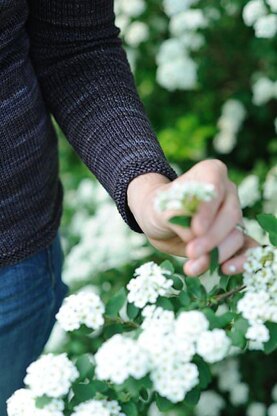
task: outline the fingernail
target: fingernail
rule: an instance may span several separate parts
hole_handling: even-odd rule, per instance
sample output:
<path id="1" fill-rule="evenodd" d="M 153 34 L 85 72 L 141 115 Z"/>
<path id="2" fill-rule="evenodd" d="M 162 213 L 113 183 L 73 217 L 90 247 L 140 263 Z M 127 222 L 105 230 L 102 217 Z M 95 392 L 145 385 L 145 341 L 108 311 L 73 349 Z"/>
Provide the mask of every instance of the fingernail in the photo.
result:
<path id="1" fill-rule="evenodd" d="M 199 262 L 196 261 L 190 264 L 190 270 L 192 274 L 198 274 L 200 271 L 200 267 Z"/>
<path id="2" fill-rule="evenodd" d="M 237 270 L 236 266 L 234 265 L 229 265 L 228 267 L 228 271 L 231 273 L 235 273 Z"/>

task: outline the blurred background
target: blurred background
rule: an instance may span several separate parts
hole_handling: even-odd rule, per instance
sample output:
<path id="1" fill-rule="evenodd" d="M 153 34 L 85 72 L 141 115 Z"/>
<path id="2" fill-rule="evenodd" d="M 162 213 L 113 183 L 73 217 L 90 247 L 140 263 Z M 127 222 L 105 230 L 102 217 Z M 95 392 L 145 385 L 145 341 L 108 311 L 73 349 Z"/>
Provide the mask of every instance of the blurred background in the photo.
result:
<path id="1" fill-rule="evenodd" d="M 277 0 L 115 0 L 116 25 L 121 29 L 121 36 L 142 102 L 167 158 L 178 173 L 184 172 L 198 162 L 206 158 L 219 158 L 228 165 L 230 178 L 237 184 L 248 233 L 262 243 L 267 241 L 254 217 L 261 212 L 277 214 L 277 83 L 276 79 L 277 69 Z M 166 258 L 149 245 L 143 235 L 130 231 L 119 215 L 111 199 L 76 155 L 55 123 L 59 138 L 61 178 L 65 189 L 63 217 L 61 231 L 63 247 L 65 252 L 64 279 L 72 290 L 94 290 L 105 299 L 130 279 L 136 267 L 148 260 L 160 261 Z M 276 356 L 267 357 L 258 350 L 243 356 L 243 363 L 238 355 L 214 369 L 215 377 L 211 390 L 200 401 L 196 416 L 238 415 L 257 416 L 277 416 L 277 391 L 274 367 Z M 88 351 L 89 347 L 80 338 L 66 337 L 57 326 L 46 349 L 51 350 L 65 350 L 72 355 Z M 176 267 L 181 270 L 182 261 L 176 258 Z M 185 415 L 180 409 L 169 415 Z M 153 408 L 151 416 L 159 415 L 158 411 Z"/>

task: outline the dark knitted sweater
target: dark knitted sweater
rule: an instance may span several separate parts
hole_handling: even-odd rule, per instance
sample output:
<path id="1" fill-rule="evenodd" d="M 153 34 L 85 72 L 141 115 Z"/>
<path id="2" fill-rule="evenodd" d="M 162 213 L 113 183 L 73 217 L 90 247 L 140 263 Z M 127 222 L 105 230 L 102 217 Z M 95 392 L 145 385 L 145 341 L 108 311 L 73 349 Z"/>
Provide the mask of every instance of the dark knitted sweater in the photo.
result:
<path id="1" fill-rule="evenodd" d="M 168 163 L 159 145 L 138 95 L 126 56 L 118 36 L 120 31 L 114 24 L 113 0 L 0 0 L 0 266 L 13 264 L 45 247 L 52 241 L 59 226 L 62 212 L 63 188 L 59 177 L 58 142 L 48 114 L 52 113 L 76 152 L 113 198 L 121 215 L 133 230 L 142 232 L 127 205 L 127 188 L 130 181 L 138 175 L 149 172 L 158 172 L 173 180 L 177 176 Z"/>

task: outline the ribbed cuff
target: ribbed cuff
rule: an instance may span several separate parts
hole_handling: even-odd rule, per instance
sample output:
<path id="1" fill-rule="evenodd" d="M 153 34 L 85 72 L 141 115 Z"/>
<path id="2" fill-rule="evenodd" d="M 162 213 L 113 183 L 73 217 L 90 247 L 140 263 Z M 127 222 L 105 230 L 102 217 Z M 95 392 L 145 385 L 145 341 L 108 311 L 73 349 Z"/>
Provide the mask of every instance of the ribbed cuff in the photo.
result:
<path id="1" fill-rule="evenodd" d="M 146 173 L 157 173 L 161 174 L 165 176 L 172 181 L 178 177 L 177 173 L 171 167 L 166 160 L 160 159 L 155 160 L 151 159 L 146 160 L 134 162 L 125 167 L 125 168 L 120 174 L 118 178 L 113 197 L 115 201 L 118 210 L 123 219 L 128 225 L 132 230 L 138 233 L 143 233 L 135 218 L 130 209 L 127 202 L 127 189 L 130 182 L 136 177 Z"/>

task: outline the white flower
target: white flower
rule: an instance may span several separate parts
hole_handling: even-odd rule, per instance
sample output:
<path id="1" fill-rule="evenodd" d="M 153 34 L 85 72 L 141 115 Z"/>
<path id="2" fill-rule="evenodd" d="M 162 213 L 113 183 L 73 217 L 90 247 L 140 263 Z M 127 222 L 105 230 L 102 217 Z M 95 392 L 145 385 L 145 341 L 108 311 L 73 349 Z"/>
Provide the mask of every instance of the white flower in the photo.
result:
<path id="1" fill-rule="evenodd" d="M 117 401 L 113 400 L 110 401 L 106 400 L 95 400 L 93 399 L 82 403 L 74 408 L 74 412 L 71 416 L 86 416 L 90 415 L 101 416 L 125 416 L 125 414 L 121 412 L 121 408 L 118 403 Z"/>
<path id="2" fill-rule="evenodd" d="M 237 360 L 233 358 L 230 358 L 226 360 L 225 361 L 218 364 L 218 369 L 217 373 L 218 377 L 218 386 L 221 391 L 226 392 L 231 391 L 234 385 L 238 384 L 240 381 L 239 365 L 238 360 Z"/>
<path id="3" fill-rule="evenodd" d="M 173 61 L 169 61 L 159 66 L 157 70 L 156 78 L 158 83 L 163 87 L 170 91 L 173 91 L 178 89 L 183 90 L 188 90 L 195 89 L 197 85 L 197 65 L 189 56 L 181 55 Z"/>
<path id="4" fill-rule="evenodd" d="M 146 5 L 144 0 L 132 0 L 131 2 L 128 0 L 118 0 L 114 3 L 116 4 L 116 9 L 117 13 L 121 13 L 125 14 L 130 17 L 137 17 L 143 13 L 145 11 Z"/>
<path id="5" fill-rule="evenodd" d="M 264 321 L 267 314 L 268 307 L 267 306 L 267 302 L 269 302 L 270 296 L 265 292 L 260 292 L 256 293 L 252 292 L 246 292 L 244 296 L 239 301 L 237 305 L 237 309 L 242 315 L 246 319 L 251 322 Z"/>
<path id="6" fill-rule="evenodd" d="M 266 0 L 266 1 L 270 7 L 272 11 L 273 12 L 277 12 L 277 1 L 275 0 Z"/>
<path id="7" fill-rule="evenodd" d="M 97 377 L 101 380 L 109 380 L 117 384 L 121 384 L 130 376 L 131 376 L 137 379 L 142 378 L 149 370 L 149 361 L 147 353 L 136 341 L 118 334 L 116 334 L 102 345 L 95 355 L 96 369 Z"/>
<path id="8" fill-rule="evenodd" d="M 223 398 L 217 393 L 213 391 L 206 391 L 201 393 L 200 399 L 198 403 L 195 408 L 195 410 L 196 416 L 218 416 L 222 413 L 221 412 L 225 406 L 225 402 Z"/>
<path id="9" fill-rule="evenodd" d="M 222 113 L 219 119 L 217 124 L 219 129 L 219 133 L 215 137 L 213 143 L 216 150 L 220 153 L 226 154 L 233 150 L 236 143 L 236 136 L 246 116 L 246 112 L 245 108 L 240 101 L 234 99 L 230 99 L 225 102 L 222 108 Z"/>
<path id="10" fill-rule="evenodd" d="M 125 36 L 125 40 L 127 44 L 133 47 L 136 47 L 141 43 L 147 40 L 149 36 L 149 31 L 148 27 L 145 23 L 136 21 L 137 22 L 133 22 L 131 25 L 130 24 L 126 30 Z"/>
<path id="11" fill-rule="evenodd" d="M 268 411 L 268 416 L 277 416 L 277 403 L 274 403 L 270 405 L 267 411 Z"/>
<path id="12" fill-rule="evenodd" d="M 7 410 L 8 416 L 59 416 L 63 416 L 64 404 L 62 400 L 58 399 L 54 399 L 49 403 L 40 409 L 36 407 L 34 394 L 30 390 L 24 389 L 20 389 L 15 392 L 7 401 Z"/>
<path id="13" fill-rule="evenodd" d="M 277 384 L 275 384 L 271 392 L 271 396 L 273 400 L 273 401 L 277 402 Z"/>
<path id="14" fill-rule="evenodd" d="M 231 343 L 224 330 L 220 329 L 213 329 L 212 331 L 208 331 L 202 332 L 198 339 L 196 348 L 198 353 L 203 359 L 209 363 L 214 363 L 221 360 L 227 356 Z"/>
<path id="15" fill-rule="evenodd" d="M 163 211 L 169 209 L 183 209 L 187 215 L 193 215 L 197 210 L 200 202 L 205 201 L 211 201 L 216 195 L 215 189 L 212 184 L 195 182 L 193 181 L 188 181 L 186 182 L 175 182 L 169 187 L 167 191 L 160 192 L 157 196 L 155 200 L 155 207 L 157 211 Z"/>
<path id="16" fill-rule="evenodd" d="M 236 137 L 233 132 L 225 130 L 218 132 L 213 141 L 213 145 L 215 149 L 218 153 L 224 154 L 228 154 L 232 151 L 236 144 Z"/>
<path id="17" fill-rule="evenodd" d="M 243 208 L 248 207 L 252 207 L 256 202 L 260 200 L 261 196 L 259 189 L 259 180 L 258 176 L 254 175 L 249 175 L 241 182 L 238 188 L 238 192 L 241 206 Z"/>
<path id="18" fill-rule="evenodd" d="M 104 319 L 103 315 L 105 310 L 103 303 L 98 295 L 90 291 L 88 292 L 80 291 L 79 293 L 71 295 L 65 299 L 63 304 L 56 316 L 57 319 L 62 328 L 66 331 L 71 331 L 79 329 L 82 324 L 86 325 L 87 327 L 95 330 L 101 327 L 104 323 Z"/>
<path id="19" fill-rule="evenodd" d="M 255 32 L 256 37 L 261 38 L 272 38 L 276 35 L 277 31 L 277 16 L 273 14 L 269 14 L 269 15 L 261 17 L 257 20 L 254 26 Z"/>
<path id="20" fill-rule="evenodd" d="M 234 385 L 231 391 L 230 392 L 230 402 L 235 406 L 239 406 L 246 403 L 248 399 L 249 391 L 249 386 L 245 383 L 239 383 L 235 385 Z"/>
<path id="21" fill-rule="evenodd" d="M 207 319 L 203 313 L 199 311 L 190 311 L 186 312 L 181 312 L 176 321 L 175 326 L 175 333 L 178 340 L 184 338 L 186 338 L 192 341 L 196 341 L 201 334 L 208 329 L 209 323 Z"/>
<path id="22" fill-rule="evenodd" d="M 73 363 L 70 361 L 65 353 L 58 355 L 54 355 L 50 353 L 42 356 L 36 361 L 31 364 L 27 369 L 27 374 L 24 380 L 25 384 L 31 389 L 34 394 L 38 397 L 45 395 L 55 398 L 62 397 L 68 393 L 73 382 L 79 377 L 79 373 Z"/>
<path id="23" fill-rule="evenodd" d="M 250 0 L 245 6 L 243 10 L 243 19 L 246 25 L 249 26 L 253 26 L 257 19 L 267 14 L 267 10 L 262 0 Z"/>
<path id="24" fill-rule="evenodd" d="M 246 413 L 247 416 L 266 416 L 266 408 L 264 404 L 262 403 L 256 402 L 252 402 L 248 407 Z"/>
<path id="25" fill-rule="evenodd" d="M 168 360 L 170 361 L 162 363 L 151 372 L 150 376 L 153 382 L 155 390 L 162 396 L 165 397 L 172 402 L 176 403 L 183 400 L 187 392 L 189 391 L 199 383 L 199 375 L 198 370 L 196 365 L 192 363 L 185 363 Z"/>
<path id="26" fill-rule="evenodd" d="M 183 33 L 187 31 L 194 30 L 201 28 L 205 28 L 207 25 L 207 21 L 201 9 L 194 9 L 190 10 L 187 10 L 173 16 L 170 21 L 169 27 L 170 31 L 173 36 L 179 36 Z"/>
<path id="27" fill-rule="evenodd" d="M 180 57 L 180 51 L 182 51 L 182 44 L 180 40 L 175 38 L 170 38 L 172 39 L 168 39 L 161 43 L 159 50 L 156 56 L 156 61 L 158 65 L 165 64 Z"/>
<path id="28" fill-rule="evenodd" d="M 252 324 L 248 329 L 246 333 L 246 338 L 250 340 L 264 343 L 268 341 L 270 337 L 269 331 L 267 327 L 263 324 L 259 324 L 255 323 L 256 324 Z"/>
<path id="29" fill-rule="evenodd" d="M 155 303 L 159 296 L 166 296 L 170 294 L 172 290 L 173 281 L 165 276 L 171 273 L 167 270 L 163 269 L 153 262 L 148 262 L 136 269 L 134 274 L 135 278 L 131 279 L 127 286 L 128 292 L 128 302 L 133 303 L 139 308 L 143 308 L 147 303 Z"/>
<path id="30" fill-rule="evenodd" d="M 269 79 L 265 77 L 261 77 L 254 83 L 252 88 L 253 90 L 253 103 L 256 105 L 261 105 L 265 104 L 273 98 L 277 98 L 277 82 L 274 82 Z"/>
<path id="31" fill-rule="evenodd" d="M 163 6 L 166 14 L 170 17 L 176 14 L 188 9 L 191 5 L 195 4 L 200 0 L 163 0 Z"/>

